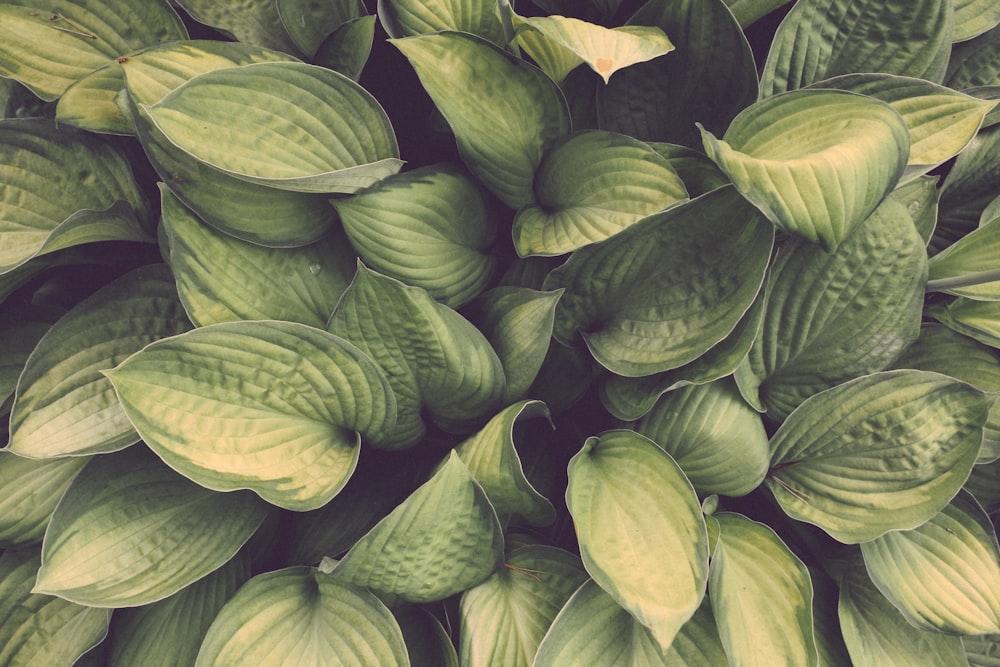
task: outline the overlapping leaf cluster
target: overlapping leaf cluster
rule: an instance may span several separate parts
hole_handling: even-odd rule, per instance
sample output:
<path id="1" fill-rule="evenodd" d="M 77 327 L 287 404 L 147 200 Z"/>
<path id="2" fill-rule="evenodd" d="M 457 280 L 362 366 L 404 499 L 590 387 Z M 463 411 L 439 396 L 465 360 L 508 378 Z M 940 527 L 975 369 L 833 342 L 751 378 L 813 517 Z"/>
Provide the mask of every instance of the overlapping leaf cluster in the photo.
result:
<path id="1" fill-rule="evenodd" d="M 1000 645 L 1000 551 L 993 521 L 1000 510 L 1000 180 L 1000 15 L 993 2 L 970 0 L 523 0 L 335 0 L 178 1 L 12 0 L 0 9 L 0 410 L 8 424 L 0 468 L 0 657 L 2 665 L 682 665 L 995 665 Z"/>

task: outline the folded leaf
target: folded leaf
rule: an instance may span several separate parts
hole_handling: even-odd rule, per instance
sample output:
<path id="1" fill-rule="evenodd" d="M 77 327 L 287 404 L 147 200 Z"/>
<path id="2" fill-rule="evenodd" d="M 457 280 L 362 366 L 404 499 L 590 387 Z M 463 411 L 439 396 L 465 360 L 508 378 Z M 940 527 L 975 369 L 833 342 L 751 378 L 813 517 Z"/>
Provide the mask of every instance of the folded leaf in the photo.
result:
<path id="1" fill-rule="evenodd" d="M 997 258 L 1000 253 L 1000 218 L 995 218 L 984 225 L 970 232 L 954 243 L 932 257 L 928 264 L 929 271 L 927 287 L 928 291 L 939 291 L 976 300 L 993 301 L 1000 301 L 1000 271 L 997 271 Z"/>
<path id="2" fill-rule="evenodd" d="M 895 186 L 906 165 L 911 146 L 907 126 L 900 114 L 885 102 L 856 94 L 831 90 L 794 91 L 763 100 L 741 112 L 731 123 L 722 140 L 703 130 L 705 150 L 747 198 L 778 228 L 820 244 L 828 250 L 835 249 L 856 225 L 861 224 Z"/>
<path id="3" fill-rule="evenodd" d="M 277 3 L 272 0 L 242 0 L 238 3 L 222 2 L 215 0 L 184 0 L 176 3 L 198 22 L 211 26 L 231 35 L 241 42 L 252 44 L 297 55 L 296 45 L 283 27 Z"/>
<path id="4" fill-rule="evenodd" d="M 335 0 L 331 2 L 319 2 L 315 0 L 276 0 L 275 5 L 282 25 L 301 52 L 307 55 L 314 55 L 326 37 L 349 21 L 366 16 L 367 12 L 363 0 Z"/>
<path id="5" fill-rule="evenodd" d="M 116 62 L 111 62 L 95 70 L 70 86 L 59 99 L 56 108 L 56 119 L 60 122 L 93 132 L 126 135 L 134 135 L 134 129 L 130 120 L 125 117 L 116 102 L 116 98 L 124 89 L 124 80 L 122 71 Z"/>
<path id="6" fill-rule="evenodd" d="M 927 314 L 954 331 L 994 348 L 1000 348 L 1000 301 L 981 301 L 963 297 L 959 297 L 946 305 L 928 308 Z"/>
<path id="7" fill-rule="evenodd" d="M 91 606 L 120 607 L 147 604 L 165 598 L 225 564 L 253 534 L 266 516 L 266 505 L 249 492 L 219 494 L 192 483 L 166 466 L 141 444 L 114 455 L 93 458 L 70 485 L 54 513 L 42 545 L 42 566 L 33 590 Z"/>
<path id="8" fill-rule="evenodd" d="M 350 20 L 341 25 L 320 44 L 313 59 L 314 64 L 322 66 L 340 73 L 355 81 L 359 80 L 373 48 L 377 16 L 370 15 Z"/>
<path id="9" fill-rule="evenodd" d="M 708 578 L 708 538 L 702 513 L 691 484 L 673 459 L 651 441 L 635 432 L 622 430 L 609 432 L 587 439 L 583 448 L 570 462 L 566 501 L 575 524 L 582 559 L 587 571 L 602 588 L 643 625 L 649 628 L 655 641 L 662 651 L 667 651 L 681 626 L 691 618 L 703 599 Z"/>
<path id="10" fill-rule="evenodd" d="M 149 345 L 107 373 L 128 416 L 145 442 L 174 468 L 204 486 L 218 490 L 251 489 L 273 504 L 301 512 L 324 505 L 342 488 L 356 466 L 361 436 L 377 439 L 395 427 L 395 402 L 387 379 L 371 359 L 353 345 L 322 330 L 295 323 L 276 321 L 242 321 L 211 325 Z"/>
<path id="11" fill-rule="evenodd" d="M 503 43 L 503 33 L 496 3 L 488 0 L 379 0 L 377 12 L 386 31 L 392 38 L 429 34 L 445 31 L 460 31 L 472 34 L 498 44 Z"/>
<path id="12" fill-rule="evenodd" d="M 411 605 L 392 610 L 403 634 L 410 660 L 412 667 L 460 667 L 456 649 L 451 638 L 439 620 L 425 608 Z"/>
<path id="13" fill-rule="evenodd" d="M 872 374 L 819 393 L 803 402 L 786 420 L 771 439 L 772 467 L 765 481 L 784 511 L 794 518 L 817 525 L 842 543 L 857 543 L 874 539 L 890 531 L 913 529 L 937 514 L 963 486 L 978 455 L 989 404 L 985 396 L 972 386 L 933 372 L 903 370 Z"/>

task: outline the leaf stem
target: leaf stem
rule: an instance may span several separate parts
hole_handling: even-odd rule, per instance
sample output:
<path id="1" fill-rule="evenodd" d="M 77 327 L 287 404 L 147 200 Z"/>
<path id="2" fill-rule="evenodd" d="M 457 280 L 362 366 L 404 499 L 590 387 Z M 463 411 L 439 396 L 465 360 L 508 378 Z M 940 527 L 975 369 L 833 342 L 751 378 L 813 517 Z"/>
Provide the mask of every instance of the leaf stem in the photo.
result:
<path id="1" fill-rule="evenodd" d="M 962 287 L 966 287 L 984 284 L 992 282 L 1000 281 L 1000 269 L 991 269 L 991 270 L 976 272 L 953 277 L 930 280 L 926 283 L 926 291 L 944 291 Z"/>

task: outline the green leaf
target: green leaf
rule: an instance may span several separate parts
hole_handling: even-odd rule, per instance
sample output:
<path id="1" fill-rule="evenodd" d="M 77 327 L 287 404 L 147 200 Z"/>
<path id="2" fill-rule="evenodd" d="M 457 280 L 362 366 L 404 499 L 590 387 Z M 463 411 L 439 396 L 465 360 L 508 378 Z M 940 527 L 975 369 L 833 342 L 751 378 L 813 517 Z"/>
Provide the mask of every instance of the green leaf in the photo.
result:
<path id="1" fill-rule="evenodd" d="M 534 202 L 532 187 L 535 171 L 544 155 L 559 138 L 570 131 L 569 113 L 564 97 L 554 82 L 538 69 L 473 35 L 459 32 L 443 32 L 392 40 L 414 68 L 423 86 L 454 132 L 462 158 L 473 173 L 507 205 L 515 208 Z"/>
<path id="2" fill-rule="evenodd" d="M 990 0 L 955 0 L 955 23 L 953 41 L 957 42 L 969 40 L 997 26 L 1000 22 L 1000 7 Z"/>
<path id="3" fill-rule="evenodd" d="M 187 31 L 170 5 L 162 0 L 71 0 L 54 5 L 30 0 L 17 0 L 0 5 L 0 75 L 13 77 L 45 101 L 55 100 L 73 83 L 116 58 L 153 44 L 187 38 Z"/>
<path id="4" fill-rule="evenodd" d="M 421 414 L 422 409 L 437 425 L 449 430 L 464 430 L 481 418 L 495 411 L 504 391 L 504 374 L 501 362 L 483 335 L 470 323 L 453 310 L 434 301 L 424 289 L 409 286 L 359 265 L 355 279 L 345 293 L 332 316 L 328 327 L 331 332 L 353 343 L 372 357 L 387 375 L 398 402 L 398 422 L 394 431 L 371 441 L 377 446 L 396 448 L 412 445 L 422 437 L 425 427 Z"/>
<path id="5" fill-rule="evenodd" d="M 934 176 L 922 176 L 898 187 L 891 193 L 887 199 L 894 199 L 905 206 L 919 234 L 927 245 L 931 242 L 938 220 L 938 206 L 939 192 L 937 187 L 938 177 Z"/>
<path id="6" fill-rule="evenodd" d="M 738 112 L 757 99 L 757 75 L 753 54 L 745 36 L 723 0 L 673 0 L 669 2 L 647 2 L 629 21 L 630 25 L 656 26 L 664 31 L 677 46 L 677 50 L 664 57 L 630 67 L 620 72 L 607 86 L 597 87 L 597 114 L 602 129 L 623 133 L 645 141 L 666 141 L 701 149 L 701 142 L 695 123 L 700 122 L 712 132 L 723 133 Z"/>
<path id="7" fill-rule="evenodd" d="M 250 560 L 248 552 L 244 549 L 223 566 L 167 598 L 144 606 L 116 610 L 111 624 L 108 667 L 131 667 L 137 665 L 148 667 L 168 667 L 193 664 L 206 632 L 222 607 L 250 576 Z"/>
<path id="8" fill-rule="evenodd" d="M 375 270 L 412 286 L 426 289 L 431 296 L 448 306 L 456 308 L 478 295 L 491 280 L 498 261 L 489 252 L 497 234 L 497 220 L 490 210 L 485 194 L 461 169 L 446 163 L 419 168 L 390 177 L 375 186 L 348 198 L 333 201 L 348 237 L 363 260 Z"/>
<path id="9" fill-rule="evenodd" d="M 825 252 L 818 246 L 801 240 L 784 245 L 778 250 L 766 288 L 766 305 L 762 330 L 749 355 L 750 367 L 762 383 L 758 394 L 772 419 L 779 422 L 807 397 L 847 380 L 885 368 L 918 335 L 924 292 L 926 253 L 923 239 L 917 234 L 907 208 L 895 198 L 889 198 L 833 252 Z"/>
<path id="10" fill-rule="evenodd" d="M 977 300 L 1000 301 L 1000 274 L 997 270 L 997 257 L 1000 252 L 1000 218 L 995 218 L 986 224 L 972 231 L 930 259 L 927 291 L 938 291 Z"/>
<path id="11" fill-rule="evenodd" d="M 395 403 L 388 381 L 374 362 L 355 346 L 324 331 L 296 323 L 276 321 L 240 321 L 207 326 L 151 344 L 107 373 L 141 438 L 171 466 L 202 485 L 220 491 L 251 489 L 272 504 L 298 511 L 314 509 L 328 502 L 345 485 L 357 462 L 361 436 L 377 439 L 395 426 Z"/>
<path id="12" fill-rule="evenodd" d="M 660 398 L 650 412 L 634 426 L 636 431 L 654 441 L 674 459 L 700 495 L 719 494 L 730 496 L 743 496 L 761 484 L 768 470 L 770 458 L 767 435 L 759 414 L 743 401 L 732 379 L 682 388 Z"/>
<path id="13" fill-rule="evenodd" d="M 141 107 L 170 142 L 199 161 L 239 179 L 266 186 L 306 193 L 353 193 L 397 172 L 403 163 L 398 159 L 398 146 L 387 116 L 374 98 L 352 80 L 325 68 L 293 62 L 265 62 L 209 71 L 183 83 L 154 104 Z"/>
<path id="14" fill-rule="evenodd" d="M 162 264 L 141 267 L 122 276 L 79 303 L 56 322 L 31 354 L 21 375 L 11 415 L 9 450 L 17 454 L 33 458 L 46 458 L 112 452 L 134 444 L 139 438 L 122 408 L 111 384 L 102 374 L 153 341 L 185 332 L 191 328 L 179 301 L 169 269 Z"/>
<path id="15" fill-rule="evenodd" d="M 95 70 L 70 86 L 59 99 L 56 108 L 56 118 L 59 122 L 93 132 L 124 135 L 133 135 L 135 131 L 130 120 L 125 117 L 116 102 L 116 98 L 125 86 L 122 70 L 117 63 L 112 62 Z"/>
<path id="16" fill-rule="evenodd" d="M 85 607 L 59 598 L 31 593 L 40 563 L 38 551 L 33 549 L 6 550 L 0 557 L 0 662 L 11 667 L 27 667 L 31 665 L 52 665 L 73 664 L 78 658 L 100 642 L 106 635 L 112 610 Z"/>
<path id="17" fill-rule="evenodd" d="M 833 249 L 874 210 L 897 183 L 906 165 L 910 143 L 906 124 L 898 112 L 884 102 L 866 96 L 834 90 L 794 91 L 766 99 L 739 113 L 720 141 L 708 131 L 702 131 L 706 152 L 732 180 L 741 193 L 778 228 Z"/>
<path id="18" fill-rule="evenodd" d="M 572 98 L 565 88 L 569 74 L 583 63 L 583 59 L 572 50 L 555 39 L 549 37 L 539 30 L 531 29 L 525 18 L 513 14 L 512 19 L 512 26 L 514 30 L 516 46 L 529 56 L 534 63 L 541 69 L 556 83 L 563 87 L 563 91 L 567 98 Z"/>
<path id="19" fill-rule="evenodd" d="M 42 564 L 33 592 L 54 595 L 77 603 L 98 607 L 120 607 L 147 604 L 167 597 L 227 563 L 260 525 L 267 509 L 253 494 L 244 492 L 221 494 L 205 489 L 178 475 L 140 445 L 117 453 L 92 459 L 67 489 L 53 515 L 43 541 Z"/>
<path id="20" fill-rule="evenodd" d="M 953 242 L 979 226 L 982 213 L 1000 193 L 997 187 L 996 173 L 1000 173 L 1000 124 L 982 129 L 955 160 L 941 187 L 940 213 L 935 239 L 938 249 Z"/>
<path id="21" fill-rule="evenodd" d="M 556 308 L 555 336 L 563 342 L 572 342 L 578 330 L 596 360 L 614 373 L 631 377 L 641 376 L 676 368 L 693 361 L 731 333 L 752 304 L 762 284 L 773 241 L 773 228 L 733 188 L 723 188 L 645 219 L 604 242 L 576 251 L 566 263 L 550 274 L 544 285 L 547 290 L 566 288 Z"/>
<path id="22" fill-rule="evenodd" d="M 932 372 L 902 370 L 869 375 L 819 393 L 804 401 L 780 427 L 771 440 L 772 467 L 765 482 L 785 512 L 795 519 L 815 524 L 841 542 L 856 543 L 874 539 L 892 530 L 909 530 L 930 519 L 949 502 L 966 480 L 979 453 L 989 402 L 979 390 L 952 378 Z"/>
<path id="23" fill-rule="evenodd" d="M 87 462 L 89 457 L 74 457 L 63 459 L 40 461 L 25 458 L 16 455 L 7 450 L 0 450 L 0 548 L 18 547 L 41 542 L 52 513 L 65 490 Z"/>
<path id="24" fill-rule="evenodd" d="M 965 636 L 961 638 L 968 664 L 972 667 L 996 667 L 1000 662 L 1000 635 L 983 635 L 981 636 Z"/>
<path id="25" fill-rule="evenodd" d="M 808 570 L 770 527 L 734 513 L 717 513 L 710 518 L 719 525 L 719 537 L 710 568 L 709 591 L 720 636 L 731 665 L 738 667 L 745 665 L 818 665 L 812 614 L 813 588 Z"/>
<path id="26" fill-rule="evenodd" d="M 283 26 L 300 51 L 307 55 L 315 55 L 326 37 L 348 22 L 366 16 L 367 12 L 363 0 L 337 0 L 326 2 L 319 0 L 276 0 L 275 5 Z"/>
<path id="27" fill-rule="evenodd" d="M 43 309 L 27 307 L 22 309 L 10 309 L 5 312 L 0 324 L 0 416 L 9 413 L 13 400 L 19 377 L 29 356 L 39 341 L 50 328 L 56 316 Z"/>
<path id="28" fill-rule="evenodd" d="M 1000 463 L 993 461 L 992 462 L 975 465 L 963 488 L 974 496 L 979 503 L 991 514 L 1000 508 L 1000 469 Z"/>
<path id="29" fill-rule="evenodd" d="M 59 128 L 51 121 L 39 119 L 11 119 L 0 121 L 0 258 L 0 273 L 6 273 L 38 256 L 76 245 L 101 241 L 151 241 L 145 226 L 146 206 L 126 160 L 112 145 L 95 136 L 67 128 Z"/>
<path id="30" fill-rule="evenodd" d="M 336 226 L 316 243 L 296 248 L 270 248 L 253 244 L 222 233 L 202 222 L 161 184 L 162 227 L 167 241 L 167 258 L 176 281 L 177 291 L 186 312 L 196 326 L 239 320 L 272 319 L 298 322 L 322 329 L 355 272 L 357 259 L 342 231 Z"/>
<path id="31" fill-rule="evenodd" d="M 515 248 L 519 255 L 560 255 L 609 238 L 649 215 L 687 199 L 685 187 L 667 161 L 649 146 L 627 136 L 603 131 L 587 131 L 570 135 L 551 148 L 545 155 L 536 172 L 534 188 L 537 203 L 522 207 L 515 218 L 513 232 Z"/>
<path id="32" fill-rule="evenodd" d="M 970 494 L 960 492 L 943 510 L 921 525 L 911 530 L 891 532 L 861 545 L 867 571 L 876 586 L 912 625 L 949 634 L 976 635 L 1000 632 L 1000 547 L 989 516 Z"/>
<path id="33" fill-rule="evenodd" d="M 935 82 L 942 82 L 950 53 L 954 26 L 953 2 L 945 0 L 806 0 L 795 5 L 782 22 L 776 32 L 761 75 L 761 96 L 766 97 L 781 92 L 804 87 L 817 81 L 835 76 L 860 72 L 879 72 L 925 79 Z"/>
<path id="34" fill-rule="evenodd" d="M 929 667 L 938 665 L 961 666 L 966 664 L 961 638 L 917 628 L 909 624 L 871 582 L 858 554 L 844 569 L 839 604 L 839 615 L 844 639 L 851 659 L 856 667 Z"/>
<path id="35" fill-rule="evenodd" d="M 606 84 L 615 72 L 635 64 L 648 61 L 673 51 L 675 47 L 662 29 L 653 26 L 635 25 L 608 28 L 581 20 L 557 15 L 524 18 L 519 22 L 572 52 L 598 74 Z"/>
<path id="36" fill-rule="evenodd" d="M 534 488 L 526 478 L 514 442 L 515 428 L 520 419 L 544 418 L 552 420 L 548 410 L 542 402 L 525 400 L 511 405 L 500 412 L 477 433 L 456 446 L 455 450 L 485 492 L 498 515 L 504 517 L 513 514 L 519 514 L 535 525 L 546 525 L 553 522 L 556 517 L 552 504 Z M 542 443 L 530 443 L 535 447 Z"/>
<path id="37" fill-rule="evenodd" d="M 597 583 L 642 624 L 648 627 L 661 650 L 667 650 L 681 626 L 690 619 L 702 601 L 708 577 L 708 538 L 702 513 L 691 484 L 674 460 L 651 441 L 635 432 L 622 430 L 607 432 L 598 437 L 588 438 L 582 449 L 570 462 L 566 501 L 575 524 L 584 566 Z"/>
<path id="38" fill-rule="evenodd" d="M 410 602 L 429 602 L 443 599 L 480 583 L 501 565 L 503 550 L 503 537 L 498 519 L 487 497 L 456 453 L 451 452 L 437 472 L 352 547 L 332 572 L 335 578 L 382 592 L 394 594 Z"/>
<path id="39" fill-rule="evenodd" d="M 982 301 L 959 297 L 947 305 L 928 309 L 927 314 L 951 329 L 991 347 L 1000 349 L 1000 301 Z"/>
<path id="40" fill-rule="evenodd" d="M 195 20 L 229 34 L 241 42 L 298 55 L 296 44 L 285 30 L 281 18 L 278 3 L 273 0 L 242 0 L 238 3 L 212 0 L 183 0 L 176 3 L 181 7 Z"/>
<path id="41" fill-rule="evenodd" d="M 974 38 L 955 45 L 950 58 L 944 83 L 954 89 L 961 90 L 979 86 L 990 86 L 1000 84 L 1000 26 L 995 26 Z"/>
<path id="42" fill-rule="evenodd" d="M 376 23 L 376 16 L 370 15 L 348 21 L 339 27 L 320 44 L 313 59 L 315 64 L 334 70 L 355 81 L 359 80 L 373 48 Z"/>
<path id="43" fill-rule="evenodd" d="M 451 638 L 439 620 L 422 607 L 410 605 L 392 611 L 402 631 L 411 663 L 412 667 L 460 667 L 456 649 Z"/>
<path id="44" fill-rule="evenodd" d="M 507 667 L 530 667 L 545 633 L 568 599 L 587 578 L 579 559 L 562 550 L 545 546 L 528 546 L 512 551 L 504 566 L 483 582 L 463 593 L 460 604 L 460 642 L 461 664 L 467 667 L 491 667 L 498 664 Z"/>
<path id="45" fill-rule="evenodd" d="M 498 44 L 503 43 L 503 32 L 497 10 L 497 4 L 488 0 L 378 0 L 377 11 L 383 26 L 390 37 L 395 38 L 430 34 L 445 31 L 459 31 L 472 34 Z"/>
<path id="46" fill-rule="evenodd" d="M 195 663 L 196 667 L 221 667 L 253 664 L 264 667 L 293 664 L 305 665 L 368 664 L 389 667 L 406 667 L 410 665 L 401 631 L 391 613 L 372 593 L 306 567 L 292 567 L 259 575 L 247 582 L 223 608 L 209 629 Z"/>

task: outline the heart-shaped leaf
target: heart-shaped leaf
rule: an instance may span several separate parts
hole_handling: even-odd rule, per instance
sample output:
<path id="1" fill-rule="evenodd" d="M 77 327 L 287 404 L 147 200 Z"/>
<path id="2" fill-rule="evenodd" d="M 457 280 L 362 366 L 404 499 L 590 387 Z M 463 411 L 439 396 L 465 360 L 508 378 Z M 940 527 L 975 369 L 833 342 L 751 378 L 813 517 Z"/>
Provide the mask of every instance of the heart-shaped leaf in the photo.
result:
<path id="1" fill-rule="evenodd" d="M 171 466 L 204 486 L 218 490 L 251 489 L 273 504 L 299 511 L 314 509 L 328 502 L 345 484 L 356 464 L 361 436 L 377 439 L 395 427 L 395 402 L 388 381 L 375 363 L 355 346 L 324 331 L 296 323 L 276 321 L 242 321 L 211 325 L 153 343 L 106 374 L 116 389 L 125 411 L 144 441 Z"/>
<path id="2" fill-rule="evenodd" d="M 613 236 L 644 217 L 688 198 L 685 187 L 666 159 L 647 145 L 624 135 L 601 131 L 586 131 L 570 135 L 547 152 L 536 172 L 534 190 L 537 203 L 522 207 L 518 212 L 513 228 L 514 244 L 519 255 L 560 255 Z"/>
<path id="3" fill-rule="evenodd" d="M 566 501 L 575 524 L 583 563 L 594 580 L 643 625 L 649 628 L 661 650 L 666 651 L 680 628 L 697 610 L 704 596 L 708 577 L 708 538 L 700 506 L 691 484 L 673 459 L 651 441 L 635 432 L 622 430 L 609 432 L 587 439 L 583 448 L 570 462 Z"/>
<path id="4" fill-rule="evenodd" d="M 710 569 L 709 593 L 721 640 L 732 666 L 773 664 L 818 665 L 812 616 L 813 588 L 809 573 L 805 566 L 770 527 L 734 513 L 713 514 L 709 522 L 716 522 L 719 531 Z"/>
<path id="5" fill-rule="evenodd" d="M 34 460 L 15 455 L 8 450 L 0 450 L 0 548 L 17 547 L 41 542 L 50 517 L 63 493 L 90 458 L 84 456 L 50 460 Z"/>
<path id="6" fill-rule="evenodd" d="M 425 409 L 432 420 L 444 428 L 462 430 L 496 408 L 504 390 L 504 375 L 501 362 L 483 335 L 470 323 L 453 310 L 433 300 L 424 289 L 408 286 L 359 265 L 354 281 L 346 291 L 330 321 L 328 330 L 356 345 L 371 356 L 386 373 L 398 401 L 398 423 L 395 431 L 371 440 L 374 445 L 388 447 L 404 447 L 417 443 L 426 429 L 420 411 Z"/>
<path id="7" fill-rule="evenodd" d="M 383 592 L 399 595 L 402 599 L 413 602 L 428 602 L 443 599 L 480 583 L 500 566 L 503 550 L 503 537 L 498 519 L 487 497 L 456 453 L 452 452 L 437 472 L 352 547 L 332 572 L 337 579 Z"/>
<path id="8" fill-rule="evenodd" d="M 340 228 L 334 227 L 320 240 L 310 245 L 294 248 L 270 248 L 250 243 L 220 232 L 202 222 L 168 190 L 161 186 L 161 221 L 166 239 L 168 261 L 175 279 L 179 296 L 191 321 L 200 326 L 228 321 L 266 319 L 293 321 L 320 328 L 324 327 L 339 298 L 350 282 L 356 269 L 357 258 Z"/>
<path id="9" fill-rule="evenodd" d="M 489 667 L 502 664 L 506 667 L 531 667 L 539 645 L 552 622 L 569 598 L 588 577 L 578 558 L 556 548 L 544 546 L 527 546 L 510 553 L 504 566 L 483 582 L 463 593 L 460 605 L 461 622 L 460 631 L 461 664 L 468 667 Z"/>
<path id="10" fill-rule="evenodd" d="M 245 584 L 225 605 L 210 627 L 194 664 L 198 667 L 251 664 L 268 667 L 291 664 L 328 664 L 332 656 L 342 664 L 368 664 L 389 667 L 405 667 L 410 664 L 400 628 L 389 610 L 370 592 L 307 567 L 293 567 L 258 575 Z"/>
<path id="11" fill-rule="evenodd" d="M 150 342 L 188 331 L 191 326 L 178 299 L 172 278 L 166 266 L 161 264 L 142 267 L 122 276 L 79 303 L 56 322 L 32 353 L 21 375 L 11 415 L 9 449 L 20 455 L 35 458 L 103 453 L 118 450 L 137 442 L 139 438 L 122 408 L 111 384 L 101 371 L 114 367 Z"/>
<path id="12" fill-rule="evenodd" d="M 392 42 L 409 59 L 425 89 L 450 125 L 458 143 L 459 151 L 470 170 L 505 203 L 514 208 L 534 202 L 532 186 L 535 171 L 543 156 L 556 140 L 570 131 L 569 114 L 564 97 L 555 83 L 537 68 L 482 39 L 467 33 L 445 31 L 437 33 L 397 39 Z"/>
<path id="13" fill-rule="evenodd" d="M 497 221 L 490 211 L 484 193 L 462 170 L 452 165 L 440 164 L 415 169 L 389 178 L 377 185 L 353 196 L 332 202 L 352 244 L 365 263 L 377 271 L 413 286 L 426 289 L 432 297 L 455 309 L 478 295 L 491 280 L 498 261 L 488 253 L 496 236 Z"/>
<path id="14" fill-rule="evenodd" d="M 679 367 L 696 359 L 732 332 L 756 297 L 762 283 L 773 241 L 773 228 L 732 188 L 722 188 L 647 218 L 606 241 L 576 251 L 567 262 L 545 280 L 545 290 L 566 289 L 557 306 L 555 336 L 564 342 L 573 342 L 578 330 L 596 360 L 611 371 L 624 376 L 643 376 Z"/>
<path id="15" fill-rule="evenodd" d="M 817 394 L 803 402 L 780 427 L 771 440 L 772 467 L 765 481 L 783 509 L 793 518 L 815 524 L 843 543 L 857 543 L 871 540 L 890 531 L 913 529 L 937 514 L 961 488 L 977 458 L 982 440 L 982 429 L 990 404 L 983 394 L 971 386 L 934 372 L 902 370 L 868 375 Z"/>
<path id="16" fill-rule="evenodd" d="M 857 94 L 831 90 L 795 91 L 763 100 L 742 111 L 732 122 L 721 141 L 703 129 L 704 149 L 740 190 L 777 228 L 821 244 L 826 249 L 835 249 L 854 227 L 864 220 L 896 185 L 906 165 L 911 145 L 906 124 L 898 112 L 885 102 Z"/>
<path id="17" fill-rule="evenodd" d="M 192 483 L 165 466 L 145 447 L 138 445 L 121 452 L 92 459 L 70 485 L 53 514 L 42 546 L 42 563 L 34 590 L 90 606 L 119 607 L 147 604 L 165 598 L 227 563 L 261 524 L 268 509 L 258 498 L 247 492 L 219 494 Z"/>

